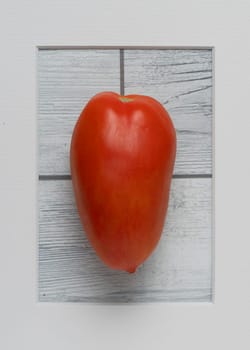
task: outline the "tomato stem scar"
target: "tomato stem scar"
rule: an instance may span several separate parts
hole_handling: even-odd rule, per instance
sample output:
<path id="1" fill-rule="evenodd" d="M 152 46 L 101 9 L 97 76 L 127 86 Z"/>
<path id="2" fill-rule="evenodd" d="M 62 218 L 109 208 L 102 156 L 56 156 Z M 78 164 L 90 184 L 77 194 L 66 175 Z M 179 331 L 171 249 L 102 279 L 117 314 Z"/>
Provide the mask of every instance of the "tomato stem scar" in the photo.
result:
<path id="1" fill-rule="evenodd" d="M 119 97 L 120 101 L 124 102 L 125 103 L 133 101 L 133 100 L 134 99 L 130 98 L 124 96 L 120 96 L 122 97 Z"/>

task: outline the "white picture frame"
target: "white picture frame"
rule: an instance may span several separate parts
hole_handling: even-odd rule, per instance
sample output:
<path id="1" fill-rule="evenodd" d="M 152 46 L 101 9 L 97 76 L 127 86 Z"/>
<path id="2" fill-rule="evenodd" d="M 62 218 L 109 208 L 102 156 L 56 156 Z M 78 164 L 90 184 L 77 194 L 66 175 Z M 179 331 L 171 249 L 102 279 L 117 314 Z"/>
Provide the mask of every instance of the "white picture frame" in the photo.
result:
<path id="1" fill-rule="evenodd" d="M 84 349 L 164 349 L 179 350 L 184 348 L 193 350 L 218 348 L 235 349 L 248 349 L 250 345 L 250 331 L 248 322 L 250 307 L 249 303 L 250 285 L 249 270 L 250 266 L 248 218 L 249 164 L 243 152 L 250 148 L 248 133 L 249 128 L 248 103 L 250 70 L 249 66 L 250 52 L 248 36 L 250 28 L 249 5 L 246 1 L 218 2 L 193 0 L 189 1 L 127 1 L 122 3 L 112 0 L 106 3 L 96 0 L 85 2 L 63 0 L 59 2 L 42 1 L 38 3 L 14 0 L 1 6 L 1 78 L 0 149 L 1 171 L 0 199 L 1 265 L 1 328 L 0 347 L 4 349 Z M 39 303 L 37 296 L 37 248 L 38 216 L 37 189 L 38 185 L 37 112 L 37 78 L 36 55 L 38 47 L 61 47 L 123 46 L 213 47 L 215 58 L 214 135 L 214 197 L 215 266 L 214 271 L 215 286 L 213 303 L 102 304 L 72 303 Z"/>

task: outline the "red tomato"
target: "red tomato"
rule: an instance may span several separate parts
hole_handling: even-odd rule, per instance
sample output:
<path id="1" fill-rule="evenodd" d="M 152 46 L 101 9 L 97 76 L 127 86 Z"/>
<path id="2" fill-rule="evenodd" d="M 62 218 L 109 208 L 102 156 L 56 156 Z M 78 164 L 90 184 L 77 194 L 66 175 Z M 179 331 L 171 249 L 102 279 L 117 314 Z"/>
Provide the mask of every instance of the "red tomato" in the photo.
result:
<path id="1" fill-rule="evenodd" d="M 139 95 L 122 96 L 112 92 L 104 92 L 96 95 L 88 103 L 82 112 L 76 124 L 71 140 L 70 159 L 73 186 L 79 214 L 86 233 L 98 256 L 111 268 L 134 272 L 139 265 L 143 263 L 155 248 L 160 238 L 163 227 L 168 205 L 169 193 L 176 152 L 176 135 L 174 127 L 167 112 L 161 104 L 151 97 Z"/>

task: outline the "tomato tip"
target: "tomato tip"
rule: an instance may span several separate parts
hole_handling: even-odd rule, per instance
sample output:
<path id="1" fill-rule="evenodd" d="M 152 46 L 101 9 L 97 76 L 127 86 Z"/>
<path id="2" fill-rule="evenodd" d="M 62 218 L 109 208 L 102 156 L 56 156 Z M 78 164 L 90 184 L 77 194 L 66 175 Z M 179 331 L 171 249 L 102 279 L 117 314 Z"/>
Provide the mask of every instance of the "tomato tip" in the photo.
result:
<path id="1" fill-rule="evenodd" d="M 127 271 L 129 273 L 135 273 L 136 272 L 136 268 L 138 267 L 130 267 L 132 268 L 128 268 Z"/>

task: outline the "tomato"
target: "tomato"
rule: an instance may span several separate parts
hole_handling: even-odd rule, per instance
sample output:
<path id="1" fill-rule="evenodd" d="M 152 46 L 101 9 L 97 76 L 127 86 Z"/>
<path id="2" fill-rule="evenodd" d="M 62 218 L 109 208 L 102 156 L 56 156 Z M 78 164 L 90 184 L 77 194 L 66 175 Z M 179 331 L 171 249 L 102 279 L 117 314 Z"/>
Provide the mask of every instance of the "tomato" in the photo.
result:
<path id="1" fill-rule="evenodd" d="M 136 95 L 121 96 L 112 92 L 103 92 L 94 96 L 87 104 L 80 115 L 73 132 L 70 151 L 70 161 L 73 186 L 79 215 L 89 241 L 102 261 L 111 268 L 133 272 L 147 259 L 156 246 L 161 236 L 168 205 L 169 193 L 176 152 L 176 135 L 174 127 L 169 115 L 163 106 L 156 100 L 148 96 Z"/>

